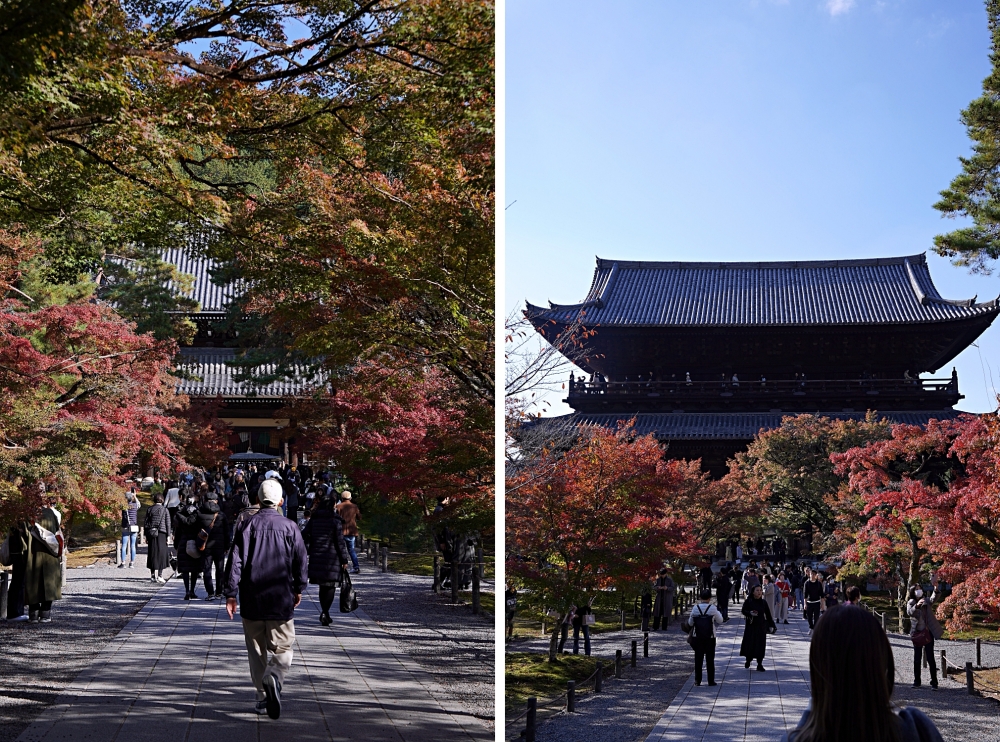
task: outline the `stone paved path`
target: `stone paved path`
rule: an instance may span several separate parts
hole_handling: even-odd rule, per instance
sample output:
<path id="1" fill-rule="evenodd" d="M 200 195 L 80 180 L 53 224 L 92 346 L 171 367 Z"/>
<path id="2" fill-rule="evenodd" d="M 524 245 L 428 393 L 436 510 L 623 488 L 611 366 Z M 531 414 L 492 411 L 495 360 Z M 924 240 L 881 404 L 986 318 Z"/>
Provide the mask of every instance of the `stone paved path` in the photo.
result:
<path id="1" fill-rule="evenodd" d="M 731 621 L 717 628 L 716 687 L 707 687 L 707 676 L 701 686 L 695 686 L 692 674 L 647 738 L 647 742 L 701 741 L 706 742 L 760 742 L 779 739 L 784 732 L 797 724 L 809 701 L 808 668 L 809 635 L 806 621 L 791 619 L 788 625 L 780 624 L 778 633 L 768 637 L 764 673 L 745 668 L 739 653 L 744 627 L 744 618 L 731 610 Z"/>
<path id="2" fill-rule="evenodd" d="M 306 593 L 297 614 L 295 657 L 284 687 L 282 717 L 276 721 L 252 713 L 253 693 L 239 618 L 230 622 L 221 602 L 183 601 L 183 585 L 172 579 L 103 650 L 49 709 L 18 738 L 19 742 L 86 740 L 93 742 L 124 740 L 144 742 L 278 740 L 350 740 L 409 742 L 493 739 L 493 732 L 466 712 L 445 705 L 441 688 L 362 611 L 346 616 L 337 613 L 333 627 L 322 627 L 315 619 L 319 611 L 315 594 Z"/>

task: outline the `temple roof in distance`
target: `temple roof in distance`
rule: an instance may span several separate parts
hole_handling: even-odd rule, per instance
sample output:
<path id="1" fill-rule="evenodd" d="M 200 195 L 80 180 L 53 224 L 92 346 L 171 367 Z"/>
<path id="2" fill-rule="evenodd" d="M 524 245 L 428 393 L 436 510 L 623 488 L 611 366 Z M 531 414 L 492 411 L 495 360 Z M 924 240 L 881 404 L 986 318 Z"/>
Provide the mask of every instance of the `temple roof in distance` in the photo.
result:
<path id="1" fill-rule="evenodd" d="M 221 286 L 213 282 L 212 273 L 217 267 L 215 262 L 207 258 L 193 256 L 183 250 L 166 250 L 159 258 L 164 262 L 174 265 L 182 273 L 193 276 L 193 285 L 190 291 L 183 290 L 172 282 L 168 284 L 171 289 L 184 296 L 198 301 L 201 313 L 225 313 L 235 297 L 234 288 L 229 285 Z"/>
<path id="2" fill-rule="evenodd" d="M 665 327 L 844 325 L 931 323 L 987 316 L 991 318 L 1000 313 L 1000 299 L 977 304 L 975 298 L 956 302 L 941 297 L 932 281 L 924 254 L 905 257 L 830 261 L 713 263 L 598 260 L 590 291 L 581 303 L 570 305 L 551 304 L 549 309 L 527 304 L 527 315 L 536 325 L 551 320 L 560 323 L 579 321 L 588 326 Z"/>
<path id="3" fill-rule="evenodd" d="M 616 429 L 619 422 L 635 418 L 635 430 L 640 435 L 656 434 L 658 438 L 668 440 L 750 440 L 763 429 L 769 430 L 779 428 L 783 417 L 794 416 L 801 413 L 676 413 L 596 414 L 576 413 L 538 420 L 536 424 L 564 428 L 569 426 L 602 427 Z M 879 417 L 895 423 L 925 426 L 930 419 L 953 419 L 963 413 L 953 410 L 928 411 L 879 412 Z M 867 414 L 863 412 L 818 412 L 817 415 L 834 419 L 863 420 Z"/>
<path id="4" fill-rule="evenodd" d="M 305 396 L 322 383 L 319 379 L 309 378 L 305 367 L 300 368 L 295 378 L 277 381 L 262 385 L 236 380 L 237 370 L 226 363 L 236 359 L 236 350 L 231 348 L 209 348 L 187 347 L 180 350 L 178 365 L 195 379 L 179 379 L 176 388 L 178 393 L 201 398 L 215 398 L 256 400 L 283 399 Z M 261 374 L 275 373 L 274 365 L 263 365 L 257 372 Z"/>

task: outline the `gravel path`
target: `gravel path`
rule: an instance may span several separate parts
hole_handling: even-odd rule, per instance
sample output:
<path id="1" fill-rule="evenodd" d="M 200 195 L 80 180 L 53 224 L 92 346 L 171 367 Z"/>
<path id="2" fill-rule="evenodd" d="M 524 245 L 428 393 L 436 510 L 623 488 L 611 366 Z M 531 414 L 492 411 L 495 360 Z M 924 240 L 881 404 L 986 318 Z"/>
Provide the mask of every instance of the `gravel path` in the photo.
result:
<path id="1" fill-rule="evenodd" d="M 118 569 L 104 560 L 91 567 L 69 570 L 62 600 L 54 603 L 52 623 L 0 622 L 0 742 L 12 742 L 70 684 L 79 672 L 86 668 L 97 654 L 131 619 L 161 586 L 150 581 L 148 570 L 138 567 L 145 564 L 145 555 L 141 553 L 135 569 Z"/>
<path id="2" fill-rule="evenodd" d="M 540 742 L 576 742 L 583 739 L 592 739 L 604 742 L 634 742 L 645 739 L 693 670 L 693 655 L 675 619 L 667 631 L 650 632 L 650 657 L 642 657 L 642 633 L 636 630 L 601 633 L 592 636 L 592 654 L 613 656 L 618 648 L 623 651 L 625 669 L 621 680 L 605 679 L 601 694 L 589 693 L 578 697 L 575 714 L 557 713 L 539 727 L 536 738 Z M 539 638 L 508 643 L 508 650 L 514 652 L 536 651 L 548 652 L 548 639 Z M 505 739 L 517 739 L 523 727 L 523 719 L 505 729 Z M 639 642 L 637 667 L 633 670 L 629 665 L 632 639 Z M 571 649 L 573 636 L 571 631 L 566 646 Z"/>
<path id="3" fill-rule="evenodd" d="M 454 699 L 473 715 L 493 726 L 495 719 L 495 629 L 493 615 L 473 616 L 469 605 L 451 604 L 445 594 L 437 595 L 430 590 L 431 578 L 392 573 L 381 573 L 368 566 L 360 574 L 352 576 L 365 612 L 373 619 L 415 660 L 452 694 Z M 483 580 L 482 587 L 483 592 L 493 592 L 493 583 Z"/>
<path id="4" fill-rule="evenodd" d="M 896 669 L 896 682 L 893 700 L 899 705 L 913 705 L 927 713 L 938 727 L 945 739 L 966 742 L 993 742 L 998 739 L 998 724 L 1000 720 L 1000 703 L 992 699 L 969 695 L 966 690 L 964 673 L 952 680 L 940 682 L 939 689 L 935 691 L 929 687 L 929 669 L 922 669 L 922 687 L 913 689 L 913 646 L 908 636 L 890 634 L 890 642 L 893 647 Z M 966 661 L 972 661 L 975 666 L 975 642 L 936 640 L 934 649 L 937 662 L 940 650 L 944 649 L 950 662 L 964 667 Z M 1000 643 L 984 642 L 982 646 L 982 660 L 985 667 L 1000 667 Z"/>

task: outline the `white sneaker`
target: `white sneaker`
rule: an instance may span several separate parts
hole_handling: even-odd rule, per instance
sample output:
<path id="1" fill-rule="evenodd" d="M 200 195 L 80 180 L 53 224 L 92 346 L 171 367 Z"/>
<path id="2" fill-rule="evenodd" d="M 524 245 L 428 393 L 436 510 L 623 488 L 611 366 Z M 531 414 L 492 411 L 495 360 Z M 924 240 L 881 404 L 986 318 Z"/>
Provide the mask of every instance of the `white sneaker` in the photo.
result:
<path id="1" fill-rule="evenodd" d="M 160 584 L 164 584 L 166 580 L 159 576 L 157 576 L 154 581 Z"/>

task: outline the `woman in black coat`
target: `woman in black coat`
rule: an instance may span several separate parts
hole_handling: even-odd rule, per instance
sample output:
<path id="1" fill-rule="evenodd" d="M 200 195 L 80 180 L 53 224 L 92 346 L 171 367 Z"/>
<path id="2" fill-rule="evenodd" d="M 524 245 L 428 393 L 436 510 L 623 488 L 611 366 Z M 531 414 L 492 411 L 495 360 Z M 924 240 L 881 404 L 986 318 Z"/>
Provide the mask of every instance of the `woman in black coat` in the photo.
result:
<path id="1" fill-rule="evenodd" d="M 315 507 L 312 515 L 305 527 L 302 534 L 308 553 L 308 577 L 310 584 L 320 585 L 321 624 L 326 625 L 333 623 L 328 613 L 333 602 L 337 585 L 342 584 L 350 559 L 343 534 L 344 521 L 334 510 L 334 498 L 327 494 Z"/>
<path id="2" fill-rule="evenodd" d="M 775 633 L 777 629 L 767 603 L 763 598 L 762 588 L 758 584 L 751 589 L 751 594 L 743 604 L 742 613 L 746 618 L 746 625 L 743 639 L 741 645 L 740 655 L 746 658 L 745 668 L 749 668 L 753 658 L 757 660 L 757 671 L 765 671 L 763 664 L 766 648 L 766 638 L 768 633 Z"/>
<path id="3" fill-rule="evenodd" d="M 167 539 L 171 532 L 169 513 L 163 504 L 164 496 L 161 492 L 153 496 L 154 505 L 146 512 L 144 523 L 144 532 L 148 542 L 147 567 L 151 572 L 151 581 L 163 584 L 165 581 L 162 576 L 163 570 L 169 567 L 170 555 L 167 544 Z M 152 535 L 155 530 L 156 535 Z"/>
<path id="4" fill-rule="evenodd" d="M 175 516 L 175 546 L 177 550 L 178 570 L 182 577 L 186 590 L 184 600 L 196 599 L 196 588 L 198 577 L 204 570 L 204 556 L 194 557 L 189 556 L 186 549 L 188 541 L 195 541 L 200 528 L 199 511 L 196 497 L 190 492 Z"/>
<path id="5" fill-rule="evenodd" d="M 218 495 L 214 492 L 208 492 L 198 512 L 198 531 L 204 530 L 208 535 L 203 552 L 204 583 L 207 591 L 206 600 L 223 597 L 225 556 L 230 543 L 228 523 L 226 517 L 220 510 Z M 214 564 L 215 579 L 214 592 L 212 574 Z"/>

